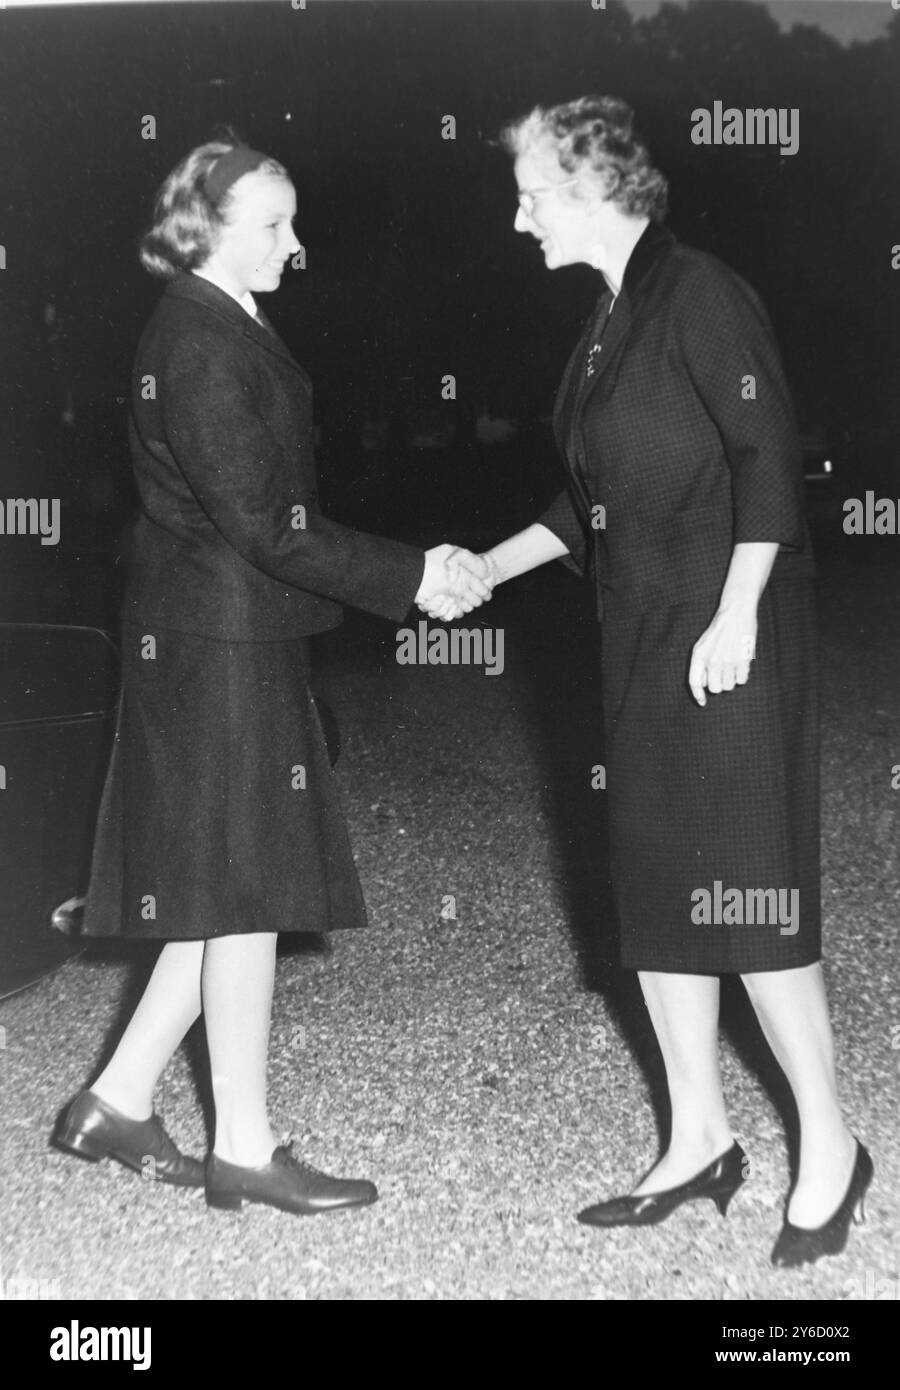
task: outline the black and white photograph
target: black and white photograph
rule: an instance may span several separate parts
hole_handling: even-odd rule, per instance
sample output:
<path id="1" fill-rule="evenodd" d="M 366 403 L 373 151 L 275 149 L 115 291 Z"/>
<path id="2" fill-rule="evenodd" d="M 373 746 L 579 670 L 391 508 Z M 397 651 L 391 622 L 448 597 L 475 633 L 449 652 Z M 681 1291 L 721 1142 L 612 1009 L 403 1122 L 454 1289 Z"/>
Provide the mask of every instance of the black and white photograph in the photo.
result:
<path id="1" fill-rule="evenodd" d="M 0 5 L 0 1296 L 7 1323 L 41 1315 L 22 1364 L 121 1361 L 125 1371 L 163 1367 L 162 1305 L 227 1304 L 215 1324 L 240 1334 L 251 1303 L 512 1301 L 679 1304 L 651 1358 L 705 1316 L 682 1369 L 738 1362 L 864 1365 L 853 1318 L 900 1291 L 900 0 L 228 0 L 98 3 Z"/>

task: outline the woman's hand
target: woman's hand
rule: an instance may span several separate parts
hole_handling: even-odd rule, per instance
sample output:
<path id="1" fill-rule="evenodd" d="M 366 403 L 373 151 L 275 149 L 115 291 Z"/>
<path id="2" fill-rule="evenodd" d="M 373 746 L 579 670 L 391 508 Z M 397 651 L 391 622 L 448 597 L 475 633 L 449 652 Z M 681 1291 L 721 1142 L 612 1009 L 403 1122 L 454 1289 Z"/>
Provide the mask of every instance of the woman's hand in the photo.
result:
<path id="1" fill-rule="evenodd" d="M 466 549 L 445 544 L 426 551 L 426 563 L 421 585 L 415 597 L 416 606 L 431 617 L 450 620 L 469 612 L 490 599 L 493 585 L 488 580 L 490 566 L 486 561 Z"/>
<path id="2" fill-rule="evenodd" d="M 713 694 L 728 691 L 747 682 L 751 663 L 755 656 L 758 606 L 778 551 L 778 542 L 736 542 L 720 599 L 719 608 L 712 622 L 693 647 L 688 680 L 694 698 L 702 708 L 706 705 L 706 690 Z"/>
<path id="3" fill-rule="evenodd" d="M 468 583 L 471 578 L 477 578 L 488 590 L 490 595 L 499 579 L 498 569 L 489 551 L 478 555 L 464 549 L 456 549 L 446 560 L 451 565 L 456 565 L 458 571 L 468 571 L 464 581 Z M 481 606 L 476 603 L 470 604 L 451 595 L 438 595 L 427 603 L 419 602 L 417 606 L 430 617 L 447 622 L 460 618 L 474 606 Z"/>
<path id="4" fill-rule="evenodd" d="M 458 583 L 461 576 L 464 582 L 479 583 L 487 589 L 487 597 L 497 585 L 569 553 L 568 548 L 554 533 L 540 523 L 534 524 L 478 556 L 469 551 L 448 546 L 436 548 L 449 554 L 443 557 L 455 568 Z M 423 580 L 423 588 L 415 598 L 419 608 L 430 616 L 451 622 L 478 605 L 478 598 L 466 605 L 466 596 L 457 597 L 452 586 L 443 585 L 431 592 Z"/>
<path id="5" fill-rule="evenodd" d="M 688 679 L 692 694 L 701 708 L 706 706 L 706 690 L 714 694 L 733 690 L 735 686 L 745 684 L 749 678 L 750 664 L 754 658 L 757 628 L 757 610 L 755 604 L 724 609 L 720 608 L 709 626 L 693 647 Z"/>

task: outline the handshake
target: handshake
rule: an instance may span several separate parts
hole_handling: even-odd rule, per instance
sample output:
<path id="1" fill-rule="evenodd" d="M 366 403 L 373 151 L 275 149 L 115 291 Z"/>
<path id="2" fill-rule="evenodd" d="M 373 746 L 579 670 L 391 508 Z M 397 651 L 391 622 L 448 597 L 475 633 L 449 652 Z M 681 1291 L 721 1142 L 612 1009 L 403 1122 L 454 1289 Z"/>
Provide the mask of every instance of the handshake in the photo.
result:
<path id="1" fill-rule="evenodd" d="M 445 544 L 426 551 L 425 568 L 422 582 L 415 598 L 418 608 L 432 618 L 448 621 L 458 618 L 478 607 L 491 598 L 493 588 L 500 578 L 497 569 L 489 555 L 477 555 L 466 549 Z"/>

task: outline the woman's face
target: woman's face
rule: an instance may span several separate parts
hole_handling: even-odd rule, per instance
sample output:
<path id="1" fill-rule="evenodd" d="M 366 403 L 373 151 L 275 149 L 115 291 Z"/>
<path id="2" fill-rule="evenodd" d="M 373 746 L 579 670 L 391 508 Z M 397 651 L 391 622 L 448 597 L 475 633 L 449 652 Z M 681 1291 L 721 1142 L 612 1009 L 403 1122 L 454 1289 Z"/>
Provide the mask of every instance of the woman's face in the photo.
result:
<path id="1" fill-rule="evenodd" d="M 296 212 L 296 197 L 293 186 L 283 178 L 254 170 L 241 177 L 233 186 L 225 222 L 214 251 L 204 267 L 224 279 L 239 297 L 248 292 L 269 292 L 278 288 L 286 259 L 301 249 L 292 225 Z"/>
<path id="2" fill-rule="evenodd" d="M 529 233 L 539 241 L 548 268 L 553 269 L 589 260 L 597 239 L 597 229 L 587 202 L 572 200 L 576 177 L 563 170 L 551 148 L 534 146 L 522 153 L 515 161 L 514 170 L 519 192 L 519 205 L 514 224 L 516 231 Z"/>

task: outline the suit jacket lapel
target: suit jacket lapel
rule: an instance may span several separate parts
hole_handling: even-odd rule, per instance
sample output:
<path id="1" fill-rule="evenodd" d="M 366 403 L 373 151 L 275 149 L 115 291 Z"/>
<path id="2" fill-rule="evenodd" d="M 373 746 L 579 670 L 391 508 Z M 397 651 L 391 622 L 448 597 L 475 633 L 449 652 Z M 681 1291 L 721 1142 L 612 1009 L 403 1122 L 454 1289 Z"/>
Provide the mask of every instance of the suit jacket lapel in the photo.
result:
<path id="1" fill-rule="evenodd" d="M 558 449 L 566 465 L 572 491 L 585 519 L 589 521 L 591 502 L 586 484 L 577 460 L 572 460 L 573 433 L 581 383 L 580 373 L 584 370 L 585 356 L 604 298 L 608 296 L 608 290 L 605 295 L 601 295 L 597 307 L 590 317 L 568 361 L 557 393 L 554 410 L 554 433 Z"/>
<path id="2" fill-rule="evenodd" d="M 257 313 L 262 323 L 244 314 L 245 322 L 242 326 L 244 334 L 269 351 L 275 353 L 279 358 L 298 373 L 306 385 L 311 389 L 311 382 L 305 370 L 294 358 L 287 346 L 280 337 L 268 318 L 257 303 Z"/>
<path id="3" fill-rule="evenodd" d="M 178 276 L 169 283 L 167 293 L 201 303 L 227 321 L 255 344 L 274 354 L 278 359 L 297 373 L 306 386 L 310 387 L 310 380 L 305 370 L 294 358 L 264 313 L 257 307 L 262 323 L 250 317 L 242 306 L 217 286 L 200 276 L 187 273 Z"/>
<path id="4" fill-rule="evenodd" d="M 578 397 L 580 393 L 581 377 L 588 348 L 604 300 L 608 300 L 609 294 L 608 290 L 600 294 L 595 307 L 583 328 L 579 339 L 569 357 L 555 398 L 553 422 L 555 438 L 560 451 L 565 453 Z"/>
<path id="5" fill-rule="evenodd" d="M 607 287 L 599 297 L 596 310 L 587 324 L 567 363 L 556 398 L 554 414 L 554 431 L 557 445 L 566 464 L 574 499 L 580 506 L 587 525 L 590 521 L 592 501 L 586 481 L 587 461 L 580 425 L 585 409 L 602 381 L 608 390 L 614 385 L 616 373 L 613 369 L 627 342 L 632 322 L 632 301 L 648 272 L 676 241 L 671 233 L 659 224 L 650 222 L 635 246 L 627 264 L 622 289 L 603 335 L 601 351 L 596 355 L 594 372 L 589 382 L 583 383 L 581 375 L 586 369 L 586 356 L 604 309 L 608 309 L 611 293 Z"/>
<path id="6" fill-rule="evenodd" d="M 585 409 L 593 394 L 604 378 L 610 375 L 610 370 L 627 338 L 631 324 L 631 310 L 627 294 L 620 294 L 617 298 L 607 325 L 603 334 L 601 347 L 595 361 L 593 374 L 576 399 L 573 422 L 573 428 L 578 428 Z M 586 343 L 585 352 L 589 349 L 591 343 Z"/>
<path id="7" fill-rule="evenodd" d="M 621 291 L 617 299 L 605 333 L 593 376 L 587 388 L 581 392 L 575 408 L 573 426 L 577 428 L 590 399 L 604 379 L 607 391 L 616 378 L 611 369 L 619 357 L 630 332 L 635 298 L 639 298 L 641 286 L 648 274 L 676 241 L 672 234 L 660 224 L 650 221 L 637 241 L 627 262 Z"/>

